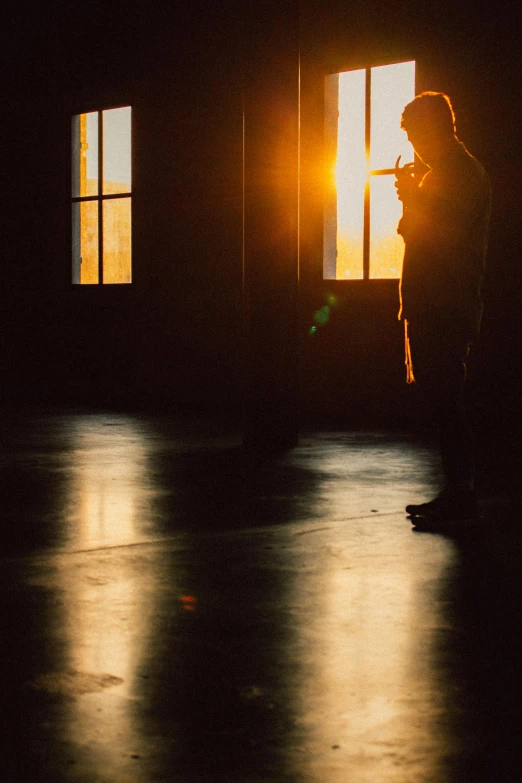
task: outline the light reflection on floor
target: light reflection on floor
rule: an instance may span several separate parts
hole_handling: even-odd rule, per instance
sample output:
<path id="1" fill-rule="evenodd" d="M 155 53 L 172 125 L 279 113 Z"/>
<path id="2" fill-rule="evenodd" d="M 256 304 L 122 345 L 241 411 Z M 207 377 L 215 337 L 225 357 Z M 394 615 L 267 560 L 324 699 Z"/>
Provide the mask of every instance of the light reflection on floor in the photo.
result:
<path id="1" fill-rule="evenodd" d="M 357 782 L 438 780 L 438 749 L 447 749 L 451 739 L 437 723 L 436 716 L 444 707 L 438 675 L 431 665 L 431 643 L 442 620 L 433 589 L 453 558 L 452 545 L 444 541 L 434 542 L 430 549 L 429 574 L 427 578 L 424 569 L 426 565 L 421 549 L 405 540 L 401 533 L 398 516 L 386 518 L 388 536 L 367 534 L 365 548 L 353 540 L 354 530 L 336 524 L 328 531 L 310 535 L 308 546 L 315 544 L 315 557 L 293 583 L 300 618 L 298 647 L 302 650 L 307 672 L 300 691 L 300 721 L 307 729 L 305 779 L 309 781 L 342 781 L 347 769 L 357 768 Z M 401 549 L 401 567 L 397 569 L 397 557 L 390 552 L 393 538 Z M 324 748 L 336 749 L 332 757 L 325 757 Z M 381 519 L 367 521 L 377 527 Z M 412 703 L 415 707 L 412 721 Z"/>
<path id="2" fill-rule="evenodd" d="M 59 715 L 38 729 L 52 747 L 66 747 L 66 762 L 56 752 L 54 765 L 75 760 L 77 779 L 132 781 L 241 780 L 245 783 L 288 779 L 317 783 L 423 783 L 452 783 L 451 762 L 470 747 L 470 737 L 458 722 L 460 683 L 449 665 L 440 639 L 456 639 L 459 633 L 448 610 L 448 591 L 461 565 L 461 552 L 451 537 L 413 534 L 402 510 L 405 502 L 431 494 L 440 478 L 432 451 L 392 436 L 328 434 L 303 438 L 300 448 L 276 458 L 250 461 L 224 441 L 189 442 L 162 431 L 157 422 L 110 416 L 61 419 L 54 425 L 67 435 L 59 455 L 40 448 L 39 481 L 47 473 L 62 489 L 52 494 L 57 506 L 41 509 L 42 520 L 64 530 L 63 542 L 23 558 L 23 589 L 50 593 L 55 607 L 42 632 L 48 644 L 63 647 L 66 666 L 41 668 L 30 685 L 59 699 Z"/>
<path id="3" fill-rule="evenodd" d="M 54 676 L 54 689 L 67 696 L 67 733 L 70 744 L 80 748 L 88 744 L 100 767 L 115 771 L 122 764 L 122 749 L 139 747 L 140 743 L 133 730 L 127 705 L 136 688 L 136 668 L 150 634 L 150 605 L 154 600 L 155 587 L 154 572 L 143 574 L 144 556 L 134 557 L 127 552 L 125 546 L 140 540 L 140 516 L 147 513 L 147 440 L 141 428 L 128 417 L 99 417 L 74 418 L 69 430 L 70 452 L 69 480 L 67 495 L 67 543 L 70 554 L 55 559 L 54 587 L 64 598 L 63 634 L 69 646 L 69 671 Z"/>
<path id="4" fill-rule="evenodd" d="M 74 420 L 70 431 L 71 453 L 69 492 L 69 532 L 71 546 L 77 549 L 88 549 L 93 547 L 108 546 L 134 540 L 136 533 L 136 518 L 143 508 L 143 494 L 146 489 L 146 442 L 140 429 L 128 418 L 113 420 L 108 417 L 88 417 Z"/>

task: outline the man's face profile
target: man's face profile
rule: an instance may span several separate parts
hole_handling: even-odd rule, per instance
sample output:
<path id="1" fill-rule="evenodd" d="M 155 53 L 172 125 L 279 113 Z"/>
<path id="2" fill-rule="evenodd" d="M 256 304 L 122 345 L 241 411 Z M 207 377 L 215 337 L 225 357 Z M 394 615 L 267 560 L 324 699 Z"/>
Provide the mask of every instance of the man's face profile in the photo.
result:
<path id="1" fill-rule="evenodd" d="M 442 135 L 438 127 L 431 126 L 425 122 L 421 125 L 408 127 L 406 131 L 408 139 L 412 145 L 417 155 L 424 163 L 430 167 L 443 157 L 450 137 L 446 135 Z"/>
<path id="2" fill-rule="evenodd" d="M 409 128 L 406 132 L 408 140 L 419 157 L 426 165 L 430 166 L 430 161 L 433 143 L 430 137 L 431 134 L 424 128 Z"/>

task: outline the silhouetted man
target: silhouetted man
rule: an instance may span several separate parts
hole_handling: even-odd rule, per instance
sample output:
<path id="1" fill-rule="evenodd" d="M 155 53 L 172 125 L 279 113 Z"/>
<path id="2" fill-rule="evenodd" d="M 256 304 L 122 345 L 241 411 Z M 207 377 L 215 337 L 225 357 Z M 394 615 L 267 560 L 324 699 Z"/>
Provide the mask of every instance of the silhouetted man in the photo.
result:
<path id="1" fill-rule="evenodd" d="M 399 199 L 403 202 L 403 216 L 397 229 L 406 242 L 401 284 L 401 317 L 405 322 L 408 380 L 416 383 L 423 395 L 440 434 L 440 446 L 446 484 L 442 492 L 432 501 L 418 505 L 408 505 L 406 510 L 414 520 L 474 519 L 477 515 L 471 433 L 463 402 L 466 362 L 470 345 L 478 336 L 483 311 L 481 288 L 484 271 L 491 200 L 490 180 L 481 164 L 470 154 L 455 135 L 455 118 L 449 98 L 444 93 L 424 92 L 405 107 L 401 123 L 417 155 L 428 168 L 421 180 L 415 176 L 413 166 L 398 170 L 396 185 Z"/>

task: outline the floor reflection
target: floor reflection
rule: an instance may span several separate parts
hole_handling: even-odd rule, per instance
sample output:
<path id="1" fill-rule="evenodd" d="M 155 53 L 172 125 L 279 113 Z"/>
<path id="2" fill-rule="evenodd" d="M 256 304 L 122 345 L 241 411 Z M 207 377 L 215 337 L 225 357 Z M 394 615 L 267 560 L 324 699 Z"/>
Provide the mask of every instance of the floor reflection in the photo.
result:
<path id="1" fill-rule="evenodd" d="M 120 755 L 153 757 L 156 748 L 145 739 L 152 726 L 163 737 L 170 762 L 182 774 L 226 773 L 233 758 L 234 773 L 245 778 L 251 765 L 314 783 L 343 783 L 348 772 L 356 770 L 358 783 L 373 783 L 380 779 L 402 782 L 437 779 L 451 739 L 440 720 L 447 686 L 431 655 L 432 641 L 443 621 L 436 595 L 441 576 L 454 554 L 451 542 L 439 538 L 429 544 L 413 535 L 404 517 L 396 512 L 399 498 L 430 483 L 434 465 L 408 472 L 418 456 L 404 444 L 393 449 L 382 443 L 330 441 L 269 462 L 245 464 L 234 450 L 177 451 L 166 462 L 154 457 L 157 483 L 153 492 L 148 481 L 147 441 L 133 424 L 123 421 L 115 427 L 93 421 L 79 424 L 72 456 L 71 503 L 78 503 L 76 550 L 96 549 L 75 564 L 70 559 L 62 586 L 67 596 L 72 671 L 108 680 L 72 703 L 68 721 L 76 745 L 86 741 L 86 728 L 103 713 L 103 731 L 90 732 L 90 741 L 105 765 L 117 765 Z M 170 537 L 179 524 L 198 524 L 182 552 L 170 548 L 111 551 L 111 545 L 137 541 L 139 513 L 157 512 L 156 494 L 168 480 L 172 491 L 164 497 Z M 288 494 L 281 495 L 281 474 L 286 475 L 286 493 L 294 487 L 288 476 L 299 477 L 295 489 L 307 498 L 295 503 L 285 526 L 271 515 L 286 509 Z M 270 532 L 248 529 L 248 519 L 256 519 L 264 497 L 264 513 L 277 524 Z M 208 522 L 243 528 L 243 535 L 210 530 Z M 231 509 L 241 509 L 241 520 L 227 518 Z M 294 514 L 298 507 L 308 516 L 305 522 Z M 238 506 L 236 493 L 249 487 Z M 151 726 L 152 704 L 159 718 Z M 220 492 L 200 493 L 204 485 Z M 233 471 L 224 457 L 233 455 Z M 402 475 L 402 486 L 389 478 Z"/>
<path id="2" fill-rule="evenodd" d="M 14 748 L 11 779 L 110 780 L 127 783 L 214 781 L 327 783 L 487 783 L 520 779 L 509 772 L 517 762 L 520 649 L 517 635 L 520 545 L 514 543 L 519 518 L 496 517 L 481 539 L 413 533 L 403 505 L 433 493 L 439 470 L 430 451 L 389 436 L 331 434 L 304 439 L 299 448 L 278 457 L 248 455 L 232 440 L 176 433 L 174 424 L 122 416 L 70 416 L 14 432 L 3 456 L 9 501 L 3 527 L 16 532 L 18 519 L 24 526 L 3 558 L 1 615 L 11 678 L 7 692 Z"/>
<path id="3" fill-rule="evenodd" d="M 453 556 L 452 545 L 441 540 L 433 542 L 429 555 L 429 578 L 425 575 L 426 557 L 416 543 L 406 540 L 395 520 L 386 519 L 387 535 L 377 535 L 369 529 L 366 534 L 335 526 L 329 531 L 315 534 L 317 547 L 313 564 L 308 553 L 302 552 L 309 565 L 294 585 L 300 620 L 300 645 L 307 673 L 300 692 L 301 714 L 298 722 L 306 729 L 306 740 L 301 764 L 305 767 L 304 779 L 314 783 L 326 780 L 340 783 L 352 774 L 358 783 L 374 783 L 379 780 L 407 782 L 444 780 L 439 775 L 443 754 L 447 753 L 452 738 L 439 718 L 445 706 L 444 693 L 448 685 L 431 651 L 439 630 L 445 623 L 437 597 L 440 581 Z M 401 567 L 397 569 L 391 565 L 393 538 L 402 551 Z M 383 520 L 371 520 L 367 524 L 369 528 L 382 525 Z"/>
<path id="4" fill-rule="evenodd" d="M 140 539 L 140 517 L 147 514 L 151 495 L 147 473 L 148 442 L 141 426 L 130 418 L 98 416 L 75 418 L 69 428 L 70 451 L 69 482 L 66 507 L 67 551 L 55 557 L 55 587 L 64 602 L 64 618 L 61 630 L 69 652 L 67 671 L 47 673 L 38 683 L 39 687 L 66 697 L 66 735 L 76 755 L 87 755 L 97 768 L 105 770 L 110 780 L 137 781 L 140 775 L 131 767 L 139 755 L 142 740 L 135 732 L 129 709 L 137 689 L 136 670 L 149 639 L 152 608 L 160 591 L 154 566 L 155 560 L 154 545 L 150 541 L 147 549 L 137 554 L 134 546 Z"/>
<path id="5" fill-rule="evenodd" d="M 133 418 L 93 416 L 75 418 L 68 429 L 71 444 L 69 469 L 70 475 L 67 520 L 70 546 L 79 549 L 90 549 L 134 542 L 139 530 L 139 516 L 147 511 L 147 500 L 149 487 L 147 471 L 147 441 L 142 428 Z"/>

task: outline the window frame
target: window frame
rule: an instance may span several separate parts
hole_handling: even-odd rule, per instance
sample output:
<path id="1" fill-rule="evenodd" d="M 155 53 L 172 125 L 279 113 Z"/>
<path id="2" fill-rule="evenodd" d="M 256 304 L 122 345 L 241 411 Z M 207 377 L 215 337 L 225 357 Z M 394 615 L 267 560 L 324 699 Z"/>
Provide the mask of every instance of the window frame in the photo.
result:
<path id="1" fill-rule="evenodd" d="M 322 277 L 324 282 L 330 285 L 341 286 L 345 283 L 357 285 L 361 288 L 369 285 L 387 288 L 392 285 L 397 287 L 400 277 L 370 277 L 370 240 L 371 236 L 370 215 L 370 197 L 372 177 L 391 175 L 395 173 L 395 168 L 375 169 L 369 169 L 371 136 L 371 93 L 372 69 L 387 66 L 398 65 L 402 63 L 415 62 L 414 94 L 419 92 L 419 59 L 413 55 L 406 55 L 402 57 L 384 58 L 362 64 L 345 64 L 341 67 L 329 69 L 324 74 L 324 82 L 323 91 L 325 103 L 325 109 L 323 114 L 326 127 L 327 115 L 326 104 L 327 98 L 326 79 L 348 72 L 361 70 L 365 70 L 365 152 L 368 168 L 363 197 L 363 241 L 362 278 L 354 278 L 330 276 L 326 276 L 327 264 L 327 244 L 331 245 L 332 237 L 327 237 L 328 209 L 331 214 L 335 208 L 335 221 L 337 226 L 337 196 L 333 200 L 329 194 L 325 199 L 324 206 L 323 229 Z M 329 263 L 336 266 L 336 260 Z"/>
<path id="2" fill-rule="evenodd" d="M 116 109 L 130 108 L 130 133 L 131 173 L 134 169 L 133 162 L 133 119 L 134 113 L 132 103 L 125 101 L 114 105 L 106 105 L 102 108 L 91 108 L 75 111 L 71 114 L 70 129 L 70 148 L 71 152 L 69 169 L 70 175 L 70 198 L 69 211 L 71 224 L 72 278 L 71 283 L 74 287 L 85 288 L 95 287 L 99 285 L 108 286 L 125 286 L 132 285 L 133 234 L 132 227 L 132 208 L 133 186 L 131 181 L 131 190 L 114 193 L 103 193 L 103 175 L 104 138 L 103 117 L 104 112 Z M 129 199 L 131 206 L 130 230 L 131 234 L 131 279 L 127 282 L 104 282 L 104 266 L 103 262 L 104 250 L 103 242 L 104 236 L 103 204 L 109 200 Z M 98 279 L 96 283 L 81 283 L 81 262 L 75 263 L 75 249 L 74 222 L 72 218 L 72 212 L 74 204 L 97 203 L 98 248 Z M 80 141 L 74 127 L 75 122 L 79 122 L 81 115 L 97 113 L 98 152 L 97 169 L 97 194 L 90 196 L 72 196 L 72 185 L 77 156 L 81 150 Z"/>

